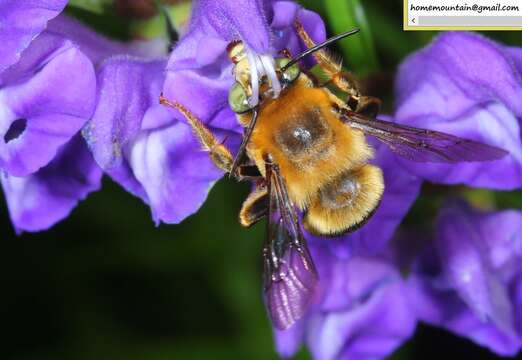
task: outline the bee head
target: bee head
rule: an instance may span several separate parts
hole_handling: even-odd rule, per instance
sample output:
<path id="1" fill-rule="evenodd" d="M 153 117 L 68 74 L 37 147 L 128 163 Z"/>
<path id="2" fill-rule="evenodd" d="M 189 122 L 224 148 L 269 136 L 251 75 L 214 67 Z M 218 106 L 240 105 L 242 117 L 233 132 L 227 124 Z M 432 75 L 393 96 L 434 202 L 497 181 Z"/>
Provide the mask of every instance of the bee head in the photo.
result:
<path id="1" fill-rule="evenodd" d="M 239 113 L 244 113 L 249 111 L 259 104 L 260 99 L 271 98 L 277 98 L 285 86 L 289 84 L 299 76 L 300 70 L 297 64 L 284 68 L 291 60 L 287 58 L 275 58 L 268 54 L 257 54 L 246 47 L 242 41 L 234 41 L 229 44 L 227 50 L 229 58 L 234 65 L 233 70 L 235 82 L 231 88 L 229 94 L 229 104 L 234 112 Z"/>

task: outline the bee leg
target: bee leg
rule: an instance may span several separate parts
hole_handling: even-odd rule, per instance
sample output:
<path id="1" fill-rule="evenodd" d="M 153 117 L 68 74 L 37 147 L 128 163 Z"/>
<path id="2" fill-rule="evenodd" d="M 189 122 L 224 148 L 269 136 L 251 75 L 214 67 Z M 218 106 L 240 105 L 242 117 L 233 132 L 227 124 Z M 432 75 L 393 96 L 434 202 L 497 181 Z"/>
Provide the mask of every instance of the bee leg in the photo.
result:
<path id="1" fill-rule="evenodd" d="M 236 175 L 240 181 L 243 180 L 257 181 L 263 179 L 263 177 L 256 165 L 242 165 L 238 167 Z"/>
<path id="2" fill-rule="evenodd" d="M 245 227 L 249 227 L 256 223 L 260 220 L 267 215 L 268 209 L 269 199 L 267 189 L 265 185 L 261 185 L 256 187 L 254 191 L 250 193 L 246 200 L 244 201 L 241 209 L 239 215 L 239 221 L 241 225 Z"/>
<path id="3" fill-rule="evenodd" d="M 354 111 L 370 118 L 375 118 L 379 112 L 382 103 L 380 99 L 374 97 L 366 96 L 361 96 Z"/>
<path id="4" fill-rule="evenodd" d="M 230 176 L 237 176 L 237 169 L 243 157 L 246 152 L 246 148 L 248 144 L 253 133 L 253 131 L 257 122 L 259 111 L 257 105 L 252 111 L 252 116 L 249 122 L 245 132 L 239 149 L 232 163 L 231 168 L 229 171 Z"/>
<path id="5" fill-rule="evenodd" d="M 234 159 L 231 153 L 212 133 L 198 118 L 182 105 L 176 102 L 167 99 L 161 95 L 160 98 L 160 104 L 170 107 L 179 111 L 184 116 L 194 132 L 202 147 L 206 151 L 208 151 L 211 159 L 216 166 L 227 173 L 231 171 Z"/>
<path id="6" fill-rule="evenodd" d="M 319 50 L 314 52 L 313 55 L 321 68 L 330 79 L 332 83 L 342 91 L 347 93 L 349 98 L 352 97 L 358 100 L 360 96 L 360 94 L 357 83 L 354 78 L 350 73 L 342 71 L 342 67 L 341 62 L 337 60 L 324 49 Z M 294 24 L 297 34 L 308 48 L 316 47 L 316 44 L 306 31 L 301 23 L 296 20 Z"/>

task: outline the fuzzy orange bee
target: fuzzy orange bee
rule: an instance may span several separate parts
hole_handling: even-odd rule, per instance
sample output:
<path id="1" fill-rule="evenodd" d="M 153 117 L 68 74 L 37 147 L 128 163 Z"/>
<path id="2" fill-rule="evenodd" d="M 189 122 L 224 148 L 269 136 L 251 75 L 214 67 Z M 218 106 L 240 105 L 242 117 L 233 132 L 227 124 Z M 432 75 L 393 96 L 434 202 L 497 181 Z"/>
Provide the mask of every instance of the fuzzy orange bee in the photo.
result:
<path id="1" fill-rule="evenodd" d="M 338 235 L 358 228 L 370 217 L 378 206 L 384 190 L 382 169 L 368 163 L 375 153 L 366 140 L 367 135 L 374 136 L 389 146 L 392 151 L 413 161 L 449 162 L 494 160 L 507 154 L 504 150 L 439 132 L 403 126 L 375 119 L 381 102 L 377 99 L 361 95 L 355 82 L 323 48 L 333 42 L 357 32 L 356 30 L 336 36 L 317 46 L 299 23 L 295 23 L 296 31 L 309 49 L 293 59 L 288 56 L 274 59 L 250 54 L 239 40 L 229 44 L 229 56 L 234 65 L 233 75 L 236 81 L 229 92 L 229 103 L 245 130 L 241 146 L 236 157 L 182 104 L 161 97 L 160 102 L 181 112 L 192 127 L 203 148 L 208 151 L 216 166 L 240 180 L 253 180 L 257 186 L 244 202 L 239 218 L 242 225 L 247 227 L 268 216 L 268 230 L 263 252 L 265 280 L 265 300 L 268 312 L 275 326 L 282 329 L 289 327 L 304 314 L 312 297 L 318 278 L 301 230 L 298 211 L 302 212 L 303 225 L 307 231 L 317 235 Z M 311 54 L 330 80 L 329 84 L 346 94 L 344 101 L 298 64 L 300 60 Z"/>

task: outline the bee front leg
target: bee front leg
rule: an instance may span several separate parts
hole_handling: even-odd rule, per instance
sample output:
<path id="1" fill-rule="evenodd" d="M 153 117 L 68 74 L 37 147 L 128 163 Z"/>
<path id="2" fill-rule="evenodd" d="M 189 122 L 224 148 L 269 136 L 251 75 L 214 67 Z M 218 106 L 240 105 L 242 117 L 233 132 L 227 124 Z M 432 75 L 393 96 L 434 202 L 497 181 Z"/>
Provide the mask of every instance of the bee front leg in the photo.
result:
<path id="1" fill-rule="evenodd" d="M 234 159 L 231 153 L 223 143 L 219 141 L 211 131 L 193 114 L 189 110 L 179 103 L 167 99 L 161 95 L 160 98 L 160 104 L 164 105 L 177 110 L 184 116 L 194 132 L 203 149 L 209 152 L 210 157 L 214 164 L 223 171 L 228 173 L 232 170 L 232 166 Z"/>

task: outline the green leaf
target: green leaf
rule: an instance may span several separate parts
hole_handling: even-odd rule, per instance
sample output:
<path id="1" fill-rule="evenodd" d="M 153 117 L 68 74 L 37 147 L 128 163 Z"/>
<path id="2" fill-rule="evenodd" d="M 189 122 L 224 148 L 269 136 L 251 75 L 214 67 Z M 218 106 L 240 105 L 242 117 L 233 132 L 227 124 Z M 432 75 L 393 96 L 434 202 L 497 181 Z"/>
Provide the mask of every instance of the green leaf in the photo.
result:
<path id="1" fill-rule="evenodd" d="M 365 7 L 371 29 L 375 34 L 379 34 L 375 38 L 376 47 L 387 55 L 385 59 L 395 65 L 407 55 L 423 45 L 423 44 L 412 36 L 411 32 L 409 33 L 402 30 L 402 19 L 398 19 L 391 17 L 387 14 L 387 9 L 382 9 L 382 4 L 368 3 Z"/>
<path id="2" fill-rule="evenodd" d="M 101 14 L 106 13 L 111 13 L 113 10 L 113 0 L 70 0 L 67 6 L 71 6 L 92 12 Z"/>
<path id="3" fill-rule="evenodd" d="M 349 65 L 351 69 L 359 75 L 366 75 L 377 71 L 379 67 L 373 40 L 368 22 L 366 18 L 365 11 L 359 0 L 325 0 L 324 2 L 327 20 L 333 32 L 337 34 L 359 27 L 361 31 L 358 35 L 342 41 L 338 45 L 342 51 L 345 60 Z"/>

